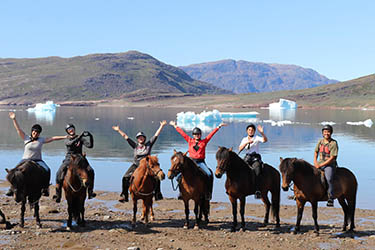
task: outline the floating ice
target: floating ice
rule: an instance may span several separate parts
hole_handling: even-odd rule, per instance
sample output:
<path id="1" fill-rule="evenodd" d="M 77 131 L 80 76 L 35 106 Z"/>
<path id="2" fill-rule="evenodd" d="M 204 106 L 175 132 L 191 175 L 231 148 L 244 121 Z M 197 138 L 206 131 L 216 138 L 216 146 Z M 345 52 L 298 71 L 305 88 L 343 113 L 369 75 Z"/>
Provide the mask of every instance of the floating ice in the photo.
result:
<path id="1" fill-rule="evenodd" d="M 371 126 L 372 128 L 373 123 L 371 119 L 368 119 L 364 121 L 354 122 L 345 122 L 349 125 L 363 125 L 370 128 Z"/>
<path id="2" fill-rule="evenodd" d="M 279 121 L 267 120 L 262 121 L 265 123 L 270 123 L 272 127 L 273 126 L 277 126 L 281 127 L 281 126 L 293 124 L 293 122 L 288 120 Z"/>
<path id="3" fill-rule="evenodd" d="M 192 111 L 184 112 L 177 113 L 177 125 L 189 131 L 195 127 L 199 127 L 202 131 L 206 132 L 211 130 L 218 125 L 224 121 L 226 122 L 241 121 L 245 121 L 254 120 L 259 113 L 257 112 L 239 112 L 235 113 L 229 112 L 221 112 L 217 110 L 210 111 L 204 111 L 198 114 Z"/>
<path id="4" fill-rule="evenodd" d="M 336 123 L 332 121 L 322 121 L 324 122 L 319 123 L 324 126 L 325 125 L 335 125 Z"/>
<path id="5" fill-rule="evenodd" d="M 296 102 L 289 100 L 280 98 L 279 101 L 280 102 L 274 103 L 269 104 L 269 109 L 297 109 L 297 105 Z"/>
<path id="6" fill-rule="evenodd" d="M 56 107 L 60 106 L 52 101 L 48 101 L 45 103 L 37 103 L 35 107 L 33 108 L 28 108 L 27 111 L 30 112 L 35 112 L 40 111 L 38 112 L 48 111 L 46 112 L 52 111 L 56 111 Z"/>

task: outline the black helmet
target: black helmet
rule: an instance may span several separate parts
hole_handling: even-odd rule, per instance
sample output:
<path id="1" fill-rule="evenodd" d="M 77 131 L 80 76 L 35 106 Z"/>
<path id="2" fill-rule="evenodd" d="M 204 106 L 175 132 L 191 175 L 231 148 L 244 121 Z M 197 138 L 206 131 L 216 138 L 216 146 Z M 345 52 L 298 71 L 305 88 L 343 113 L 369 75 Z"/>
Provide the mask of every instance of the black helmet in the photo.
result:
<path id="1" fill-rule="evenodd" d="M 193 136 L 195 134 L 202 134 L 202 132 L 200 128 L 196 127 L 195 127 L 192 132 Z"/>
<path id="2" fill-rule="evenodd" d="M 43 132 L 42 131 L 42 127 L 38 124 L 34 124 L 31 129 L 31 131 L 35 131 L 39 133 Z"/>
<path id="3" fill-rule="evenodd" d="M 250 123 L 246 128 L 246 132 L 251 126 L 256 132 L 256 126 L 252 123 Z"/>
<path id="4" fill-rule="evenodd" d="M 139 138 L 137 137 L 143 136 L 146 140 L 146 135 L 142 132 L 138 132 L 136 135 L 137 140 Z"/>
<path id="5" fill-rule="evenodd" d="M 68 123 L 65 128 L 65 130 L 68 134 L 68 129 L 72 128 L 75 129 L 75 126 L 72 124 Z"/>
<path id="6" fill-rule="evenodd" d="M 324 130 L 329 130 L 331 134 L 332 132 L 333 134 L 333 127 L 332 126 L 327 124 L 328 125 L 324 125 L 322 129 L 322 133 Z"/>

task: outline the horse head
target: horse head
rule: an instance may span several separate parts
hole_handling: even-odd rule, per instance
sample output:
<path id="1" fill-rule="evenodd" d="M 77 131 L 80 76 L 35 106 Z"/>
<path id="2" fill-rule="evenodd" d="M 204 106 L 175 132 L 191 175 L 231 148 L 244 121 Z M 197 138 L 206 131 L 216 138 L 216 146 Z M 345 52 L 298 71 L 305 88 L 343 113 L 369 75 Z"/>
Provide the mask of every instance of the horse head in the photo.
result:
<path id="1" fill-rule="evenodd" d="M 155 156 L 151 156 L 149 155 L 144 158 L 146 162 L 147 166 L 151 171 L 151 175 L 155 177 L 158 177 L 159 180 L 164 180 L 165 176 L 165 175 L 161 168 L 160 167 L 160 163 L 159 165 L 158 158 Z"/>
<path id="2" fill-rule="evenodd" d="M 291 182 L 293 181 L 294 175 L 294 164 L 297 159 L 295 158 L 288 158 L 282 159 L 284 158 L 280 157 L 280 162 L 279 169 L 282 175 L 282 189 L 285 191 L 287 191 L 289 187 Z"/>
<path id="3" fill-rule="evenodd" d="M 171 179 L 172 179 L 177 175 L 182 172 L 183 167 L 185 163 L 185 158 L 187 154 L 187 151 L 186 153 L 178 152 L 175 149 L 172 157 L 171 158 L 171 166 L 168 172 L 168 178 Z"/>
<path id="4" fill-rule="evenodd" d="M 88 162 L 85 156 L 83 156 L 79 154 L 72 154 L 68 168 L 69 172 L 70 170 L 72 174 L 78 176 L 83 187 L 87 187 L 88 185 L 89 179 L 87 171 Z"/>
<path id="5" fill-rule="evenodd" d="M 215 175 L 217 178 L 221 178 L 223 174 L 227 171 L 230 161 L 230 152 L 232 152 L 232 148 L 219 147 L 219 148 L 216 154 L 217 165 L 215 173 Z"/>
<path id="6" fill-rule="evenodd" d="M 10 170 L 6 169 L 6 170 L 8 174 L 7 174 L 6 178 L 11 185 L 11 189 L 12 189 L 15 195 L 15 201 L 18 202 L 19 202 L 25 199 L 26 198 L 26 194 L 24 191 L 24 168 L 16 168 Z"/>

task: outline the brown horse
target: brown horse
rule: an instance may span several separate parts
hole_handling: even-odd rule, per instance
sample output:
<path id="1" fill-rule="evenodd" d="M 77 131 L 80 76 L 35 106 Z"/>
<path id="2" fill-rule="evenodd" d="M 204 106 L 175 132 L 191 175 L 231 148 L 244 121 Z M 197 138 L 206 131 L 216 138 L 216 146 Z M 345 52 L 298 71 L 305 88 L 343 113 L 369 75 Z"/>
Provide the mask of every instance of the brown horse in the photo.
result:
<path id="1" fill-rule="evenodd" d="M 15 202 L 21 202 L 21 209 L 20 226 L 24 228 L 24 215 L 26 208 L 26 202 L 28 201 L 30 205 L 30 208 L 34 208 L 34 215 L 38 227 L 42 227 L 39 215 L 39 201 L 41 194 L 42 189 L 46 187 L 46 183 L 49 183 L 50 176 L 48 172 L 42 167 L 33 161 L 27 160 L 10 170 L 6 169 L 7 173 L 6 179 L 8 180 L 11 185 L 11 189 L 15 192 Z"/>
<path id="2" fill-rule="evenodd" d="M 133 214 L 132 227 L 134 228 L 136 224 L 137 203 L 138 199 L 143 200 L 143 209 L 142 213 L 141 220 L 145 220 L 146 226 L 149 222 L 148 217 L 151 212 L 151 221 L 155 220 L 154 219 L 154 215 L 152 207 L 153 202 L 152 198 L 156 187 L 155 178 L 162 180 L 165 178 L 165 175 L 160 167 L 157 156 L 147 156 L 141 160 L 138 167 L 134 172 L 131 178 L 129 189 L 132 198 L 133 204 Z"/>
<path id="3" fill-rule="evenodd" d="M 227 194 L 232 205 L 233 223 L 231 230 L 233 233 L 236 229 L 237 225 L 237 198 L 240 202 L 241 230 L 245 230 L 245 225 L 244 214 L 245 210 L 246 196 L 255 194 L 255 182 L 254 184 L 255 174 L 250 169 L 247 163 L 233 151 L 224 147 L 220 147 L 216 154 L 217 166 L 215 176 L 219 179 L 226 171 L 227 177 L 225 185 Z M 280 226 L 279 210 L 280 206 L 280 175 L 278 171 L 268 164 L 264 164 L 261 179 L 260 186 L 261 198 L 265 206 L 265 210 L 266 210 L 263 224 L 268 224 L 270 209 L 272 205 L 272 213 L 276 221 L 276 227 Z M 270 191 L 272 195 L 272 204 L 269 200 L 267 195 Z"/>
<path id="4" fill-rule="evenodd" d="M 70 162 L 63 183 L 63 187 L 68 205 L 68 216 L 67 229 L 70 230 L 72 226 L 72 218 L 76 221 L 79 226 L 85 226 L 84 213 L 85 209 L 84 206 L 86 197 L 87 189 L 89 178 L 86 169 L 89 163 L 85 157 L 79 154 L 71 155 Z"/>
<path id="5" fill-rule="evenodd" d="M 317 221 L 317 207 L 318 201 L 324 201 L 328 200 L 327 191 L 324 184 L 322 184 L 322 176 L 321 171 L 302 159 L 292 158 L 280 159 L 280 164 L 279 168 L 282 174 L 282 187 L 284 191 L 287 191 L 293 180 L 294 186 L 294 193 L 298 210 L 296 226 L 294 232 L 297 233 L 300 229 L 300 224 L 302 217 L 305 204 L 308 200 L 312 206 L 312 216 L 314 220 L 315 233 L 319 233 L 319 227 Z M 348 169 L 339 167 L 336 171 L 334 182 L 335 198 L 336 196 L 344 212 L 344 221 L 343 230 L 345 232 L 349 221 L 351 222 L 349 230 L 351 231 L 355 228 L 354 223 L 354 218 L 356 202 L 357 182 L 356 178 L 352 172 Z"/>
<path id="6" fill-rule="evenodd" d="M 189 226 L 189 200 L 194 200 L 195 205 L 194 209 L 195 217 L 196 217 L 194 229 L 198 229 L 202 218 L 202 212 L 205 217 L 205 222 L 208 223 L 209 208 L 209 200 L 206 199 L 205 195 L 207 192 L 206 178 L 200 170 L 196 163 L 193 160 L 186 156 L 188 153 L 184 153 L 175 151 L 171 159 L 171 167 L 168 172 L 168 178 L 173 179 L 177 174 L 181 173 L 182 178 L 179 187 L 185 207 L 185 212 L 186 218 L 184 226 L 187 229 Z"/>

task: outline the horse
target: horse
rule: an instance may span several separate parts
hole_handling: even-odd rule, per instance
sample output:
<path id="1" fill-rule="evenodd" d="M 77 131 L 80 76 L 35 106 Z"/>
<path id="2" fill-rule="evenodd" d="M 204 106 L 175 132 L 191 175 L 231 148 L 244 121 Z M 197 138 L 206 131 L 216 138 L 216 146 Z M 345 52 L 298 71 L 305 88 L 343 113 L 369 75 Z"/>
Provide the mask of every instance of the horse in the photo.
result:
<path id="1" fill-rule="evenodd" d="M 205 218 L 205 223 L 209 223 L 209 219 L 208 219 L 210 207 L 209 200 L 207 200 L 205 195 L 208 191 L 206 182 L 207 182 L 206 178 L 195 162 L 191 158 L 187 157 L 187 153 L 178 152 L 174 149 L 174 153 L 171 159 L 171 166 L 168 172 L 168 178 L 172 179 L 180 173 L 182 177 L 179 186 L 180 193 L 181 193 L 185 208 L 185 222 L 183 227 L 186 229 L 189 227 L 189 200 L 193 200 L 195 204 L 194 208 L 195 218 L 195 222 L 194 229 L 199 229 L 201 222 L 203 213 Z"/>
<path id="2" fill-rule="evenodd" d="M 7 173 L 6 178 L 11 185 L 11 189 L 15 192 L 15 199 L 16 203 L 21 202 L 21 206 L 20 225 L 23 229 L 24 225 L 24 215 L 26 207 L 26 202 L 28 201 L 31 209 L 34 208 L 34 216 L 36 219 L 37 227 L 40 228 L 42 227 L 40 218 L 39 213 L 39 199 L 41 198 L 41 194 L 42 189 L 46 187 L 47 183 L 49 183 L 50 177 L 49 173 L 42 167 L 33 161 L 31 160 L 26 160 L 14 168 L 10 170 L 6 169 Z"/>
<path id="3" fill-rule="evenodd" d="M 142 213 L 141 220 L 145 220 L 145 224 L 148 225 L 149 222 L 148 217 L 151 212 L 150 218 L 152 222 L 154 219 L 154 215 L 152 207 L 153 202 L 152 198 L 156 187 L 155 178 L 162 180 L 165 178 L 165 175 L 160 167 L 157 156 L 152 156 L 148 155 L 140 161 L 139 165 L 134 172 L 131 177 L 130 182 L 129 191 L 131 195 L 133 203 L 133 214 L 132 227 L 135 228 L 136 222 L 137 202 L 140 198 L 143 202 L 143 209 Z"/>
<path id="4" fill-rule="evenodd" d="M 232 205 L 233 221 L 231 229 L 232 233 L 236 231 L 237 223 L 237 199 L 240 200 L 241 231 L 245 231 L 245 223 L 244 214 L 245 210 L 246 196 L 255 194 L 255 173 L 250 169 L 248 164 L 237 154 L 230 149 L 220 146 L 216 154 L 217 166 L 215 174 L 216 178 L 221 178 L 224 173 L 226 173 L 227 177 L 225 184 L 226 192 Z M 265 206 L 265 214 L 263 223 L 264 225 L 268 224 L 270 208 L 272 207 L 272 212 L 273 216 L 276 221 L 276 228 L 280 227 L 280 220 L 279 216 L 280 204 L 280 180 L 281 178 L 279 172 L 274 168 L 264 162 L 260 185 L 261 198 Z M 272 193 L 271 204 L 268 198 L 268 192 Z"/>
<path id="5" fill-rule="evenodd" d="M 280 157 L 280 163 L 279 168 L 282 174 L 282 188 L 286 192 L 293 181 L 294 185 L 294 193 L 298 212 L 297 213 L 297 220 L 294 233 L 300 232 L 300 224 L 302 217 L 305 204 L 308 200 L 312 206 L 312 216 L 314 220 L 314 231 L 317 235 L 319 232 L 319 227 L 317 221 L 317 207 L 318 201 L 324 201 L 328 200 L 326 186 L 322 181 L 322 172 L 307 162 L 302 159 L 292 158 L 288 158 L 284 159 Z M 356 202 L 356 196 L 358 184 L 356 178 L 352 172 L 346 168 L 338 167 L 336 170 L 334 181 L 334 192 L 344 212 L 344 218 L 343 231 L 346 231 L 349 220 L 350 222 L 350 226 L 349 230 L 353 231 L 355 227 L 354 222 L 354 218 Z"/>
<path id="6" fill-rule="evenodd" d="M 75 220 L 79 226 L 85 226 L 84 213 L 85 209 L 84 207 L 86 196 L 89 179 L 86 168 L 89 164 L 85 156 L 78 154 L 72 154 L 71 157 L 66 174 L 63 181 L 63 187 L 65 195 L 68 205 L 68 214 L 67 229 L 70 230 L 72 226 L 72 220 Z"/>
<path id="7" fill-rule="evenodd" d="M 1 219 L 0 224 L 5 224 L 5 229 L 11 229 L 12 227 L 11 223 L 7 221 L 5 216 L 3 212 L 2 212 L 0 208 L 0 215 Z"/>

